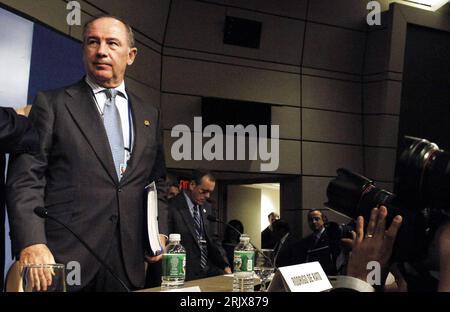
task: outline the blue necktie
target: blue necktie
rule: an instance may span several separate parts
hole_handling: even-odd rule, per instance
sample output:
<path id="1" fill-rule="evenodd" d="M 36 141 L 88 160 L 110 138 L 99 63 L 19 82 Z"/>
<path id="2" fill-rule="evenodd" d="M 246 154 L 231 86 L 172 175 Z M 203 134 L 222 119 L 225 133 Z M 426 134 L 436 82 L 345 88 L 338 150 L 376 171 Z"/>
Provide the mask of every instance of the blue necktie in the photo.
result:
<path id="1" fill-rule="evenodd" d="M 121 179 L 120 165 L 124 163 L 124 146 L 123 135 L 120 117 L 119 112 L 116 106 L 115 99 L 118 93 L 118 91 L 114 89 L 105 89 L 104 92 L 106 93 L 107 99 L 105 103 L 103 114 L 103 118 L 104 124 L 112 154 L 117 175 L 119 180 Z"/>
<path id="2" fill-rule="evenodd" d="M 198 205 L 194 205 L 194 221 L 195 229 L 199 242 L 206 239 L 203 234 L 203 230 L 202 225 L 201 218 Z M 199 243 L 200 245 L 201 257 L 200 261 L 200 265 L 202 269 L 205 269 L 207 265 L 207 248 L 206 244 Z"/>
<path id="3" fill-rule="evenodd" d="M 313 246 L 316 246 L 320 239 L 321 235 L 320 233 L 318 234 L 313 234 L 315 235 L 314 237 L 314 241 Z"/>

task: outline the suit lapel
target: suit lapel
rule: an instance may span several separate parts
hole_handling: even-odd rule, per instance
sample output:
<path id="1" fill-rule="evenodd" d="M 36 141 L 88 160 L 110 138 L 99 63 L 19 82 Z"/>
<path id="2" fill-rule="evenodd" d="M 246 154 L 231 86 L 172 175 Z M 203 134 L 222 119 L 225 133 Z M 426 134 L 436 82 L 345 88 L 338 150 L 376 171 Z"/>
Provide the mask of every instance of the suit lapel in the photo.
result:
<path id="1" fill-rule="evenodd" d="M 115 182 L 118 183 L 118 178 L 116 172 L 112 155 L 103 123 L 95 104 L 89 86 L 83 81 L 74 86 L 68 88 L 66 91 L 70 96 L 66 102 L 66 106 L 75 122 L 86 138 L 89 144 L 94 151 L 104 168 Z"/>

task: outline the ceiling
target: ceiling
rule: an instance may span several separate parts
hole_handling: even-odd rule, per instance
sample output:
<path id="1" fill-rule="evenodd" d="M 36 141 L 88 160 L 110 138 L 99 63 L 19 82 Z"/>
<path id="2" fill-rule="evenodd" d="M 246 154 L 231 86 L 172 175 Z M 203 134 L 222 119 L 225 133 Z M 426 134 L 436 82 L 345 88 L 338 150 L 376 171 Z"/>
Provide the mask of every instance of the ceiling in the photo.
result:
<path id="1" fill-rule="evenodd" d="M 264 13 L 278 15 L 285 15 L 289 8 L 292 10 L 304 10 L 308 0 L 277 0 L 277 5 L 273 5 L 273 0 L 245 0 L 246 3 L 235 0 L 135 0 L 128 1 L 117 0 L 84 0 L 84 2 L 94 7 L 100 11 L 118 16 L 130 22 L 138 35 L 143 36 L 161 45 L 163 44 L 165 33 L 170 12 L 192 2 L 200 4 L 216 6 L 223 5 L 233 7 L 239 6 L 245 10 L 248 9 Z M 365 6 L 370 0 L 334 0 L 329 10 L 327 8 L 330 4 L 329 0 L 312 0 L 315 2 L 310 2 L 309 15 L 312 14 L 311 19 L 314 20 L 315 11 L 319 9 L 323 12 L 332 10 L 333 14 L 329 16 L 325 13 L 322 13 L 323 18 L 336 19 L 342 18 L 363 21 L 367 13 Z M 431 1 L 444 1 L 442 0 L 376 0 L 380 3 L 382 12 L 388 10 L 390 3 L 397 2 L 404 4 Z M 440 13 L 450 13 L 450 7 L 448 3 L 439 10 Z M 176 21 L 171 21 L 172 27 L 176 27 Z M 291 13 L 299 17 L 303 14 L 297 13 Z M 318 21 L 327 23 L 327 21 L 320 20 Z M 335 15 L 342 15 L 341 17 Z"/>
<path id="2" fill-rule="evenodd" d="M 423 9 L 433 11 L 435 11 L 439 9 L 449 1 L 447 0 L 391 0 L 391 2 L 395 2 Z"/>

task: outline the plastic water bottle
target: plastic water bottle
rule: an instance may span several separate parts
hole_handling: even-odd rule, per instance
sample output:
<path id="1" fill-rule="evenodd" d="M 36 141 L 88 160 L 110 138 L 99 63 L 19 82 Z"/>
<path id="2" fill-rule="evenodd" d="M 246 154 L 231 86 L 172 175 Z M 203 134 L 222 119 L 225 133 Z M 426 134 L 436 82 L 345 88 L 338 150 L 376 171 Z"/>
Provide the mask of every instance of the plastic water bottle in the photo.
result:
<path id="1" fill-rule="evenodd" d="M 246 234 L 242 234 L 240 237 L 240 243 L 235 247 L 234 254 L 234 269 L 233 288 L 233 292 L 254 292 L 254 263 L 255 251 L 253 247 L 250 243 L 250 237 Z"/>
<path id="2" fill-rule="evenodd" d="M 186 256 L 186 252 L 184 248 L 180 243 L 181 239 L 181 234 L 170 234 L 169 239 L 169 244 L 166 248 L 165 252 L 162 256 L 162 281 L 161 288 L 164 290 L 170 289 L 179 288 L 183 287 L 185 279 Z"/>

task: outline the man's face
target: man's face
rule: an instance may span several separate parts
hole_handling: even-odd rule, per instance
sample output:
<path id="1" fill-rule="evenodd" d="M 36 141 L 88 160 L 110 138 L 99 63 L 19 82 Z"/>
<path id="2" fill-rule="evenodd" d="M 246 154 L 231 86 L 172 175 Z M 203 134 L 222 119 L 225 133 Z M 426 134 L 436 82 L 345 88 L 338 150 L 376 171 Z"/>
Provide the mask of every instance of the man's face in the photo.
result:
<path id="1" fill-rule="evenodd" d="M 167 198 L 170 199 L 175 197 L 180 192 L 178 188 L 174 186 L 170 186 L 167 193 Z"/>
<path id="2" fill-rule="evenodd" d="M 279 216 L 276 214 L 271 214 L 269 218 L 269 222 L 271 226 L 272 225 L 274 221 L 279 219 Z"/>
<path id="3" fill-rule="evenodd" d="M 312 231 L 316 232 L 321 231 L 324 227 L 324 223 L 322 215 L 323 214 L 319 211 L 312 211 L 308 216 L 308 222 L 310 227 Z"/>
<path id="4" fill-rule="evenodd" d="M 113 88 L 119 86 L 123 81 L 127 65 L 131 65 L 133 63 L 137 53 L 137 48 L 129 48 L 129 41 L 127 27 L 121 22 L 112 18 L 101 18 L 91 23 L 85 34 L 84 43 L 84 61 L 85 69 L 90 78 L 102 87 L 109 88 Z"/>
<path id="5" fill-rule="evenodd" d="M 192 196 L 192 200 L 197 204 L 199 205 L 203 205 L 210 196 L 211 194 L 214 190 L 215 186 L 215 182 L 211 181 L 208 177 L 203 177 L 201 181 L 201 184 L 197 185 L 193 180 L 190 184 L 190 188 Z"/>

